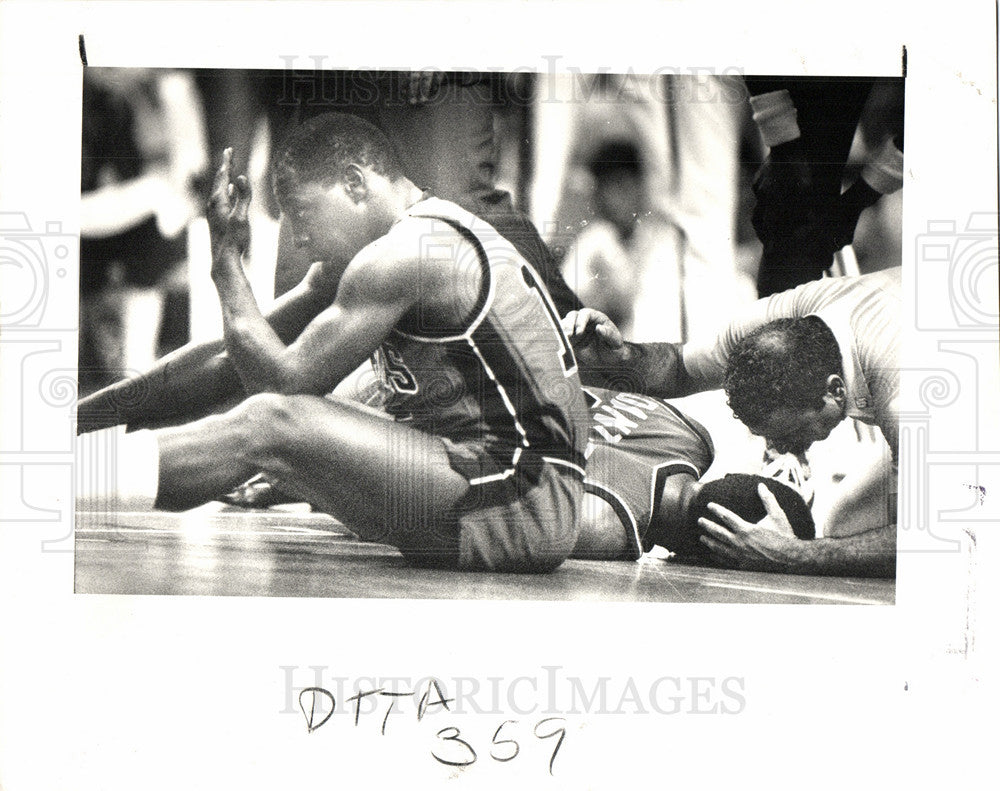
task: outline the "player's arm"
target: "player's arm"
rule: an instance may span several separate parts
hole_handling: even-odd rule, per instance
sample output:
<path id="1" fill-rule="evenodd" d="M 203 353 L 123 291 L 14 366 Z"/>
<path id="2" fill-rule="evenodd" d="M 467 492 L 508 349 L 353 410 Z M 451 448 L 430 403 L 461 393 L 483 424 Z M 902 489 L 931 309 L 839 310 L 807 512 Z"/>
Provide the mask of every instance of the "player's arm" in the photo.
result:
<path id="1" fill-rule="evenodd" d="M 722 532 L 713 532 L 709 521 L 703 520 L 702 526 L 707 532 L 700 539 L 721 562 L 735 568 L 783 573 L 859 577 L 892 577 L 895 572 L 896 534 L 894 525 L 887 525 L 853 536 L 838 538 L 825 538 L 808 541 L 771 534 L 765 529 L 745 522 L 741 525 L 730 524 L 720 512 L 719 516 L 730 529 L 720 528 Z"/>
<path id="2" fill-rule="evenodd" d="M 224 312 L 226 349 L 247 393 L 264 392 L 326 394 L 369 357 L 418 298 L 415 280 L 419 273 L 417 262 L 398 258 L 391 249 L 391 242 L 380 240 L 360 253 L 344 272 L 334 302 L 311 321 L 291 345 L 285 345 L 256 309 L 253 299 L 240 289 L 228 290 L 228 285 L 217 279 Z"/>
<path id="3" fill-rule="evenodd" d="M 894 525 L 885 525 L 851 537 L 817 539 L 806 543 L 807 550 L 795 569 L 795 573 L 849 576 L 892 577 L 895 573 L 896 541 L 896 530 Z"/>
<path id="4" fill-rule="evenodd" d="M 242 175 L 230 181 L 231 150 L 226 151 L 216 177 L 208 213 L 212 250 L 212 277 L 220 300 L 226 352 L 247 394 L 262 392 L 326 394 L 369 355 L 418 297 L 404 260 L 397 260 L 390 242 L 383 239 L 362 251 L 343 273 L 334 302 L 307 325 L 300 336 L 288 346 L 261 313 L 242 266 L 242 256 L 249 238 L 248 211 L 251 197 L 249 181 Z"/>
<path id="5" fill-rule="evenodd" d="M 700 540 L 722 564 L 738 569 L 800 574 L 877 577 L 892 577 L 895 572 L 896 534 L 894 525 L 884 525 L 859 534 L 840 538 L 825 538 L 808 541 L 796 539 L 780 505 L 763 484 L 758 490 L 769 515 L 757 523 L 749 523 L 724 507 L 710 502 L 708 508 L 716 516 L 714 520 L 699 518 L 699 525 L 704 532 Z"/>
<path id="6" fill-rule="evenodd" d="M 707 344 L 644 343 L 640 344 L 624 341 L 619 330 L 603 313 L 590 309 L 571 312 L 563 320 L 564 331 L 574 344 L 584 383 L 619 389 L 630 389 L 661 397 L 680 397 L 722 386 L 729 356 L 740 340 L 755 329 L 774 319 L 809 315 L 822 305 L 830 288 L 826 281 L 819 281 L 762 299 L 750 304 Z"/>
<path id="7" fill-rule="evenodd" d="M 605 314 L 592 309 L 584 308 L 568 313 L 562 320 L 563 330 L 572 343 L 580 369 L 581 380 L 586 384 L 662 397 L 681 397 L 705 388 L 689 375 L 685 367 L 681 344 L 667 343 L 634 343 L 625 341 L 615 324 Z"/>
<path id="8" fill-rule="evenodd" d="M 79 401 L 77 408 L 77 431 L 83 433 L 120 424 L 128 425 L 131 429 L 155 427 L 190 421 L 210 413 L 235 397 L 246 396 L 239 377 L 226 353 L 223 339 L 187 345 L 165 356 L 147 371 L 115 383 Z M 324 276 L 321 266 L 316 264 L 302 282 L 276 302 L 267 315 L 268 323 L 283 342 L 290 343 L 299 335 L 308 323 L 332 303 L 337 284 Z"/>

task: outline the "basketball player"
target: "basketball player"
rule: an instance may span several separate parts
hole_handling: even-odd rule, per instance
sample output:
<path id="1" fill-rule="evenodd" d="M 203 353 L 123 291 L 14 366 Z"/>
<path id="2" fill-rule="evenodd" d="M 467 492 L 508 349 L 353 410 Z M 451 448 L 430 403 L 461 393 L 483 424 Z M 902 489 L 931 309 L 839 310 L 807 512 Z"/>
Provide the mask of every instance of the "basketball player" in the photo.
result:
<path id="1" fill-rule="evenodd" d="M 713 563 L 712 557 L 700 542 L 699 518 L 717 518 L 709 503 L 719 506 L 754 524 L 775 510 L 776 503 L 787 517 L 789 537 L 807 540 L 815 537 L 815 526 L 808 507 L 796 491 L 777 481 L 753 475 L 732 474 L 704 484 L 698 481 L 711 465 L 715 451 L 707 429 L 663 399 L 593 387 L 584 387 L 592 417 L 591 439 L 587 448 L 587 469 L 580 536 L 573 557 L 603 560 L 637 559 L 655 545 L 664 546 L 684 562 Z"/>
<path id="2" fill-rule="evenodd" d="M 456 205 L 424 194 L 405 176 L 390 142 L 374 126 L 347 114 L 326 114 L 307 121 L 289 138 L 276 164 L 275 187 L 281 208 L 292 224 L 296 242 L 316 261 L 302 286 L 289 293 L 268 320 L 260 313 L 242 269 L 250 191 L 246 177 L 231 178 L 228 150 L 218 172 L 209 212 L 215 282 L 223 313 L 225 354 L 213 354 L 207 346 L 162 362 L 146 377 L 104 390 L 78 404 L 83 429 L 109 424 L 156 425 L 168 409 L 167 421 L 217 407 L 228 398 L 245 398 L 231 411 L 177 427 L 120 436 L 118 469 L 147 475 L 146 481 L 117 480 L 119 501 L 146 494 L 147 504 L 166 509 L 186 509 L 215 498 L 262 470 L 287 490 L 330 513 L 363 538 L 395 545 L 415 564 L 470 570 L 537 572 L 553 570 L 571 553 L 577 540 L 589 419 L 573 356 L 548 295 L 530 264 L 481 220 Z M 348 401 L 322 397 L 372 354 L 391 395 L 384 407 L 395 420 L 385 420 Z M 488 253 L 479 234 L 490 237 Z"/>
<path id="3" fill-rule="evenodd" d="M 741 568 L 798 573 L 856 576 L 892 576 L 895 568 L 895 468 L 898 452 L 900 270 L 893 269 L 853 278 L 831 278 L 812 282 L 756 302 L 706 346 L 627 343 L 607 316 L 588 309 L 566 315 L 563 327 L 576 344 L 585 383 L 628 380 L 636 390 L 664 397 L 676 397 L 724 385 L 737 417 L 779 451 L 802 454 L 812 443 L 825 438 L 847 416 L 880 428 L 892 452 L 893 470 L 886 481 L 877 467 L 841 485 L 846 492 L 829 518 L 823 539 L 811 542 L 774 541 L 774 535 L 742 519 L 724 518 L 699 523 L 708 533 L 702 540 L 720 560 Z"/>
<path id="4" fill-rule="evenodd" d="M 715 451 L 709 434 L 703 426 L 663 399 L 587 386 L 583 389 L 592 417 L 590 438 L 585 454 L 587 461 L 580 532 L 572 557 L 595 560 L 636 560 L 655 545 L 663 546 L 683 562 L 716 565 L 699 541 L 698 519 L 716 516 L 707 505 L 712 502 L 753 523 L 769 515 L 768 507 L 776 503 L 789 520 L 790 535 L 804 540 L 815 538 L 815 525 L 808 507 L 797 491 L 777 481 L 753 475 L 734 474 L 703 484 L 698 481 L 711 465 Z M 262 508 L 295 500 L 261 476 L 256 477 L 220 499 L 243 508 Z"/>

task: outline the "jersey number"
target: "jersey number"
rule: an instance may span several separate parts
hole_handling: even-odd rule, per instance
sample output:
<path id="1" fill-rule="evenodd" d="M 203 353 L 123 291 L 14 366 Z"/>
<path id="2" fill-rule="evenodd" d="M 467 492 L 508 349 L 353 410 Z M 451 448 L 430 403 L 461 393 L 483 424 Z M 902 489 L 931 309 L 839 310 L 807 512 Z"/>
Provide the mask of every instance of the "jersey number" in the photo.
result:
<path id="1" fill-rule="evenodd" d="M 418 390 L 418 385 L 412 373 L 406 365 L 400 353 L 393 347 L 387 343 L 383 343 L 380 354 L 384 380 L 395 392 L 403 394 L 416 394 Z"/>
<path id="2" fill-rule="evenodd" d="M 568 376 L 576 371 L 576 363 L 572 348 L 561 328 L 560 321 L 547 293 L 534 270 L 530 266 L 522 265 L 521 270 L 522 276 L 526 285 L 535 291 L 551 323 L 552 328 L 558 338 L 561 348 L 560 358 L 564 374 Z"/>

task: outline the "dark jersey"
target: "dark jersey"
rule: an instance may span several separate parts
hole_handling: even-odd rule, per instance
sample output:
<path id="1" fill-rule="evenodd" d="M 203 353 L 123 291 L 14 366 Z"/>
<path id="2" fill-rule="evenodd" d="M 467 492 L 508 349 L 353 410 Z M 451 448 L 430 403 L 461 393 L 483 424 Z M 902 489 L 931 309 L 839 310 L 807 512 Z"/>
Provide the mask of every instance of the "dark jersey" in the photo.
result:
<path id="1" fill-rule="evenodd" d="M 446 439 L 452 464 L 474 484 L 504 479 L 519 471 L 536 478 L 542 459 L 582 472 L 590 420 L 571 347 L 561 330 L 553 304 L 534 267 L 492 226 L 453 203 L 430 197 L 409 208 L 407 216 L 427 220 L 426 250 L 439 256 L 442 244 L 454 246 L 457 290 L 477 279 L 462 276 L 467 267 L 477 267 L 482 275 L 470 321 L 465 327 L 445 332 L 421 325 L 419 314 L 399 324 L 377 351 L 373 363 L 389 393 L 385 408 L 394 418 Z M 455 232 L 468 244 L 455 246 Z"/>
<path id="2" fill-rule="evenodd" d="M 587 471 L 584 484 L 585 490 L 609 502 L 626 528 L 635 558 L 642 554 L 642 539 L 648 529 L 667 477 L 677 473 L 687 473 L 700 479 L 714 459 L 714 448 L 707 430 L 663 399 L 628 393 L 621 393 L 588 386 L 585 390 L 589 402 L 593 423 L 587 453 Z"/>

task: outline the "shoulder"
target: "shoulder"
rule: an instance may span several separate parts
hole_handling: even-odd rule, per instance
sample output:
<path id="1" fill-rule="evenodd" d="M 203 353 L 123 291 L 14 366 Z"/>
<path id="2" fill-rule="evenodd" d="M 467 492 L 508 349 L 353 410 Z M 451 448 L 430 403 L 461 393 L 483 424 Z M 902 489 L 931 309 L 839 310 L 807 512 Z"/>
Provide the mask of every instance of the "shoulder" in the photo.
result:
<path id="1" fill-rule="evenodd" d="M 870 301 L 873 297 L 881 299 L 897 300 L 901 299 L 901 273 L 899 267 L 889 269 L 853 277 L 844 277 L 824 278 L 804 284 L 794 289 L 792 293 L 797 295 L 799 304 L 810 302 L 824 304 L 837 302 L 860 303 Z"/>
<path id="2" fill-rule="evenodd" d="M 845 311 L 849 311 L 850 326 L 856 338 L 855 344 L 866 351 L 870 358 L 862 361 L 870 366 L 898 365 L 897 357 L 902 333 L 902 298 L 899 268 L 874 273 L 858 278 L 857 288 L 850 298 L 843 300 Z"/>
<path id="3" fill-rule="evenodd" d="M 371 245 L 362 252 L 388 258 L 394 258 L 428 262 L 441 262 L 454 261 L 456 251 L 474 247 L 470 239 L 475 237 L 469 229 L 465 234 L 451 223 L 434 216 L 410 216 L 405 217 L 393 226 L 389 232 Z"/>
<path id="4" fill-rule="evenodd" d="M 427 218 L 407 217 L 392 227 L 388 233 L 363 248 L 345 269 L 340 288 L 349 295 L 360 289 L 373 294 L 392 295 L 410 295 L 414 298 L 440 278 L 451 273 L 468 253 L 464 249 L 471 246 L 457 231 L 440 223 L 435 224 Z"/>
<path id="5" fill-rule="evenodd" d="M 404 239 L 390 233 L 367 245 L 353 258 L 344 271 L 339 284 L 337 296 L 339 301 L 361 296 L 374 297 L 390 297 L 404 293 L 412 288 L 414 278 L 419 276 L 419 256 L 411 245 L 406 244 Z"/>
<path id="6" fill-rule="evenodd" d="M 901 267 L 898 266 L 864 275 L 858 279 L 865 283 L 868 288 L 875 290 L 880 290 L 892 294 L 901 292 Z"/>

